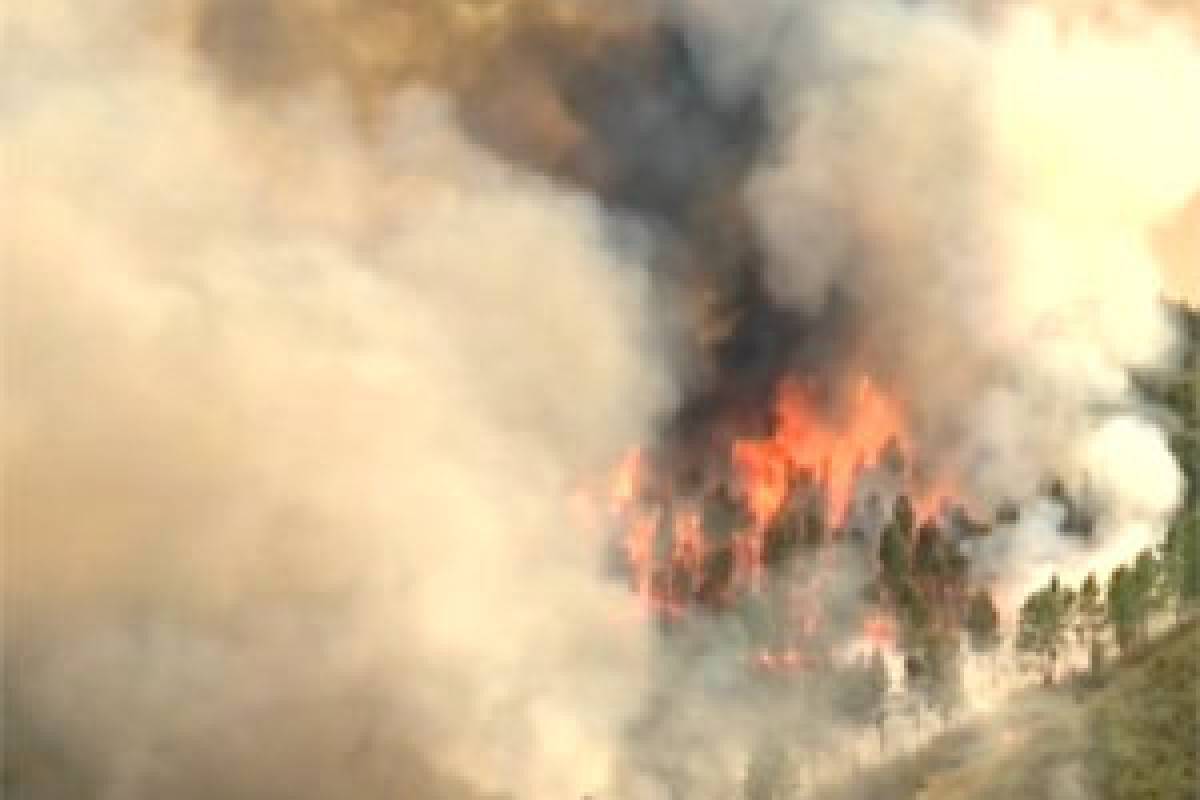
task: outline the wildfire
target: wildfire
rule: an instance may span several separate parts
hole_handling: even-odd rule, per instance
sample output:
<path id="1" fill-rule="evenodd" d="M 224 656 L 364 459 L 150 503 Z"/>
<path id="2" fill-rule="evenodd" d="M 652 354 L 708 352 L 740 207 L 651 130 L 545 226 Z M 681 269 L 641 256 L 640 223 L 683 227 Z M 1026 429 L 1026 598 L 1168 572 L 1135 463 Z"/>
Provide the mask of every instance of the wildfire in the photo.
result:
<path id="1" fill-rule="evenodd" d="M 682 490 L 656 452 L 634 448 L 612 470 L 604 496 L 593 498 L 591 516 L 616 532 L 619 554 L 633 589 L 646 610 L 666 618 L 679 618 L 695 605 L 725 608 L 744 592 L 761 593 L 767 583 L 771 557 L 778 557 L 777 536 L 797 541 L 805 521 L 799 509 L 815 511 L 821 541 L 839 536 L 851 518 L 859 477 L 894 454 L 888 468 L 895 471 L 920 520 L 935 518 L 955 492 L 948 482 L 921 491 L 911 472 L 915 454 L 900 405 L 867 378 L 860 379 L 837 414 L 827 414 L 802 382 L 786 381 L 778 387 L 767 434 L 710 441 L 718 451 L 716 475 L 707 475 L 703 488 Z M 833 568 L 831 549 L 826 547 L 789 589 L 788 636 L 781 649 L 761 650 L 755 659 L 759 667 L 776 670 L 802 667 L 809 657 L 791 643 L 815 636 L 822 623 L 821 598 Z M 863 634 L 878 645 L 889 645 L 895 638 L 893 619 L 882 615 L 865 620 Z"/>
<path id="2" fill-rule="evenodd" d="M 773 435 L 764 439 L 739 440 L 734 443 L 733 459 L 741 472 L 749 508 L 759 526 L 766 527 L 780 511 L 797 476 L 806 475 L 824 489 L 826 518 L 834 530 L 844 524 L 851 504 L 856 476 L 864 469 L 876 466 L 889 445 L 897 447 L 908 458 L 913 452 L 898 407 L 864 377 L 852 397 L 844 419 L 839 423 L 824 418 L 816 412 L 803 386 L 795 382 L 786 382 L 781 386 L 775 410 L 777 423 Z"/>

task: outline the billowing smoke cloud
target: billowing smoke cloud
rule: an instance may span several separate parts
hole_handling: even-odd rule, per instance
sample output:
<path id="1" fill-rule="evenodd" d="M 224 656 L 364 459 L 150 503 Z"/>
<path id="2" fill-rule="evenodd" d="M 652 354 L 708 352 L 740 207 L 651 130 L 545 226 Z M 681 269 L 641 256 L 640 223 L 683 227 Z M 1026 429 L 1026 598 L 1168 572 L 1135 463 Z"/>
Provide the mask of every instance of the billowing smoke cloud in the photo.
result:
<path id="1" fill-rule="evenodd" d="M 746 748 L 766 737 L 818 735 L 828 697 L 772 694 L 745 677 L 746 630 L 717 618 L 665 646 L 633 617 L 633 597 L 603 573 L 602 543 L 575 530 L 562 505 L 575 482 L 674 409 L 674 386 L 729 378 L 696 367 L 703 350 L 728 363 L 797 343 L 774 312 L 852 337 L 836 351 L 904 399 L 925 457 L 980 502 L 1024 501 L 1025 517 L 978 552 L 980 569 L 1024 581 L 1073 560 L 1078 546 L 1056 534 L 1063 510 L 1036 495 L 1053 474 L 1095 505 L 1103 558 L 1119 558 L 1154 538 L 1179 494 L 1179 474 L 1158 428 L 1142 415 L 1129 373 L 1170 363 L 1173 337 L 1161 295 L 1197 299 L 1194 225 L 1200 181 L 1200 48 L 1185 27 L 1146 12 L 1109 26 L 1065 9 L 966 14 L 961 5 L 780 0 L 599 5 L 581 2 L 175 2 L 147 10 L 115 0 L 80 9 L 43 2 L 8 21 L 0 94 L 6 150 L 17 155 L 5 292 L 4 524 L 10 558 L 6 586 L 6 785 L 18 797 L 455 797 L 500 790 L 521 798 L 730 796 L 744 771 Z M 835 591 L 853 592 L 868 576 L 853 573 Z"/>
<path id="2" fill-rule="evenodd" d="M 1100 536 L 1145 545 L 1177 502 L 1180 480 L 1160 430 L 1140 420 L 1130 372 L 1169 365 L 1174 334 L 1162 298 L 1187 296 L 1200 268 L 1185 231 L 1188 204 L 1200 195 L 1200 48 L 1193 34 L 1173 20 L 1139 12 L 1105 26 L 1086 13 L 1019 6 L 972 22 L 953 4 L 777 3 L 749 15 L 712 2 L 687 15 L 717 91 L 736 94 L 766 85 L 772 133 L 769 159 L 758 167 L 747 189 L 751 212 L 766 247 L 765 282 L 778 302 L 815 314 L 839 301 L 854 307 L 863 367 L 900 388 L 926 443 L 980 501 L 1033 499 L 1048 474 L 1057 474 L 1103 509 Z M 1174 249 L 1160 265 L 1155 248 L 1162 227 Z M 1017 549 L 1013 563 L 1028 568 L 1031 553 Z M 1049 533 L 1058 560 L 1067 547 Z"/>
<path id="3" fill-rule="evenodd" d="M 644 630 L 618 623 L 633 599 L 599 573 L 598 542 L 574 532 L 562 506 L 575 477 L 646 434 L 646 425 L 670 400 L 669 384 L 650 340 L 639 236 L 587 198 L 497 161 L 464 138 L 445 99 L 416 89 L 393 96 L 375 144 L 365 145 L 346 118 L 339 93 L 284 92 L 262 107 L 235 103 L 202 64 L 144 36 L 133 4 L 103 4 L 92 12 L 44 3 L 17 14 L 6 36 L 2 102 L 6 151 L 20 154 L 6 263 L 5 529 L 10 557 L 6 590 L 6 783 L 17 797 L 461 797 L 436 783 L 431 768 L 524 797 L 561 797 L 603 784 L 644 670 Z"/>

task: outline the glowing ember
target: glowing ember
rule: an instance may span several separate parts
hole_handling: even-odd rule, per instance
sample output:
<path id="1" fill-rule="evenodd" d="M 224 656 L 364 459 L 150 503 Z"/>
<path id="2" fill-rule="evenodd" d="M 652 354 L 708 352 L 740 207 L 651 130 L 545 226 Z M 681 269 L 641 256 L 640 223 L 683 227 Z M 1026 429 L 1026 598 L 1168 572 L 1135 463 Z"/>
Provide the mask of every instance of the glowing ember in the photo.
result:
<path id="1" fill-rule="evenodd" d="M 878 650 L 889 650 L 894 646 L 896 639 L 896 624 L 891 616 L 881 613 L 873 613 L 864 620 L 863 627 L 863 636 Z"/>

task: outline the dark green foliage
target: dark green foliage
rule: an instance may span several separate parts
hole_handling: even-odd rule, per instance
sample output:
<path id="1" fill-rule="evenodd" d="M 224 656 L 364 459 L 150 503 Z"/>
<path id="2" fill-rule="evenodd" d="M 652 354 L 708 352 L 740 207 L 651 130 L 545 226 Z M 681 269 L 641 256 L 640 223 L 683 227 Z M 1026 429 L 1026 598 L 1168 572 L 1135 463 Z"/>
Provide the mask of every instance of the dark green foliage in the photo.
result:
<path id="1" fill-rule="evenodd" d="M 963 691 L 961 651 L 957 634 L 951 633 L 940 633 L 929 638 L 926 647 L 927 666 L 929 671 L 928 699 L 930 705 L 944 720 L 948 720 L 963 703 Z"/>
<path id="2" fill-rule="evenodd" d="M 1098 636 L 1104 629 L 1106 622 L 1106 615 L 1101 588 L 1095 573 L 1091 572 L 1087 575 L 1080 588 L 1077 598 L 1076 632 L 1078 640 L 1088 648 L 1089 673 L 1093 679 L 1099 678 L 1103 671 L 1106 657 L 1104 644 Z"/>
<path id="3" fill-rule="evenodd" d="M 970 564 L 969 558 L 961 549 L 957 541 L 952 540 L 946 542 L 944 546 L 944 560 L 947 580 L 954 586 L 966 586 Z"/>
<path id="4" fill-rule="evenodd" d="M 703 509 L 702 528 L 715 545 L 726 544 L 740 530 L 744 528 L 748 521 L 747 516 L 736 499 L 726 490 L 722 489 L 713 493 L 707 498 Z"/>
<path id="5" fill-rule="evenodd" d="M 1126 565 L 1120 565 L 1111 575 L 1107 592 L 1108 619 L 1113 628 L 1114 635 L 1118 644 L 1124 652 L 1134 643 L 1136 636 L 1136 613 L 1133 592 L 1132 572 Z"/>
<path id="6" fill-rule="evenodd" d="M 916 575 L 936 579 L 942 577 L 945 571 L 946 564 L 944 558 L 940 531 L 937 526 L 931 523 L 927 523 L 920 526 L 913 555 L 913 570 Z"/>
<path id="7" fill-rule="evenodd" d="M 884 527 L 880 537 L 879 561 L 883 583 L 894 590 L 907 581 L 910 574 L 909 546 L 912 535 L 913 515 L 908 499 L 902 495 L 896 502 L 892 521 Z"/>
<path id="8" fill-rule="evenodd" d="M 958 633 L 927 628 L 917 641 L 910 644 L 905 663 L 906 679 L 909 690 L 914 692 L 946 721 L 963 702 L 962 663 Z"/>
<path id="9" fill-rule="evenodd" d="M 905 578 L 896 589 L 895 598 L 900 624 L 900 642 L 903 649 L 908 649 L 920 641 L 929 626 L 931 615 L 929 605 L 925 597 L 913 581 Z"/>
<path id="10" fill-rule="evenodd" d="M 1143 635 L 1149 604 L 1145 594 L 1149 587 L 1147 571 L 1144 567 L 1140 575 L 1135 568 L 1125 565 L 1120 565 L 1115 569 L 1110 578 L 1107 593 L 1108 620 L 1113 630 L 1114 637 L 1122 652 L 1127 652 L 1140 641 Z"/>
<path id="11" fill-rule="evenodd" d="M 804 517 L 795 510 L 789 510 L 779 516 L 766 533 L 763 555 L 763 562 L 769 568 L 778 568 L 787 564 L 799 552 L 804 536 Z"/>
<path id="12" fill-rule="evenodd" d="M 1137 556 L 1133 568 L 1133 578 L 1135 585 L 1135 593 L 1141 638 L 1145 639 L 1148 634 L 1148 624 L 1151 613 L 1162 609 L 1164 605 L 1160 579 L 1161 573 L 1160 564 L 1154 556 L 1153 550 L 1145 549 Z"/>
<path id="13" fill-rule="evenodd" d="M 1065 638 L 1074 604 L 1075 596 L 1073 590 L 1063 587 L 1056 574 L 1046 587 L 1031 594 L 1021 608 L 1016 637 L 1014 644 L 1017 650 L 1037 655 L 1041 659 L 1046 683 L 1053 683 L 1058 659 L 1066 642 Z"/>
<path id="14" fill-rule="evenodd" d="M 809 503 L 804 514 L 804 531 L 801 543 L 810 551 L 818 550 L 826 541 L 828 530 L 823 510 L 823 505 L 819 503 Z"/>
<path id="15" fill-rule="evenodd" d="M 1091 571 L 1086 577 L 1080 588 L 1078 595 L 1078 623 L 1077 632 L 1080 639 L 1090 641 L 1103 628 L 1105 611 L 1100 586 L 1095 573 Z"/>
<path id="16" fill-rule="evenodd" d="M 1167 594 L 1174 597 L 1180 610 L 1188 610 L 1200 605 L 1200 506 L 1184 509 L 1169 528 L 1162 549 L 1162 575 Z"/>
<path id="17" fill-rule="evenodd" d="M 971 647 L 976 653 L 984 653 L 995 649 L 1001 641 L 998 629 L 999 615 L 990 591 L 982 587 L 972 596 L 967 609 L 966 626 Z"/>
<path id="18" fill-rule="evenodd" d="M 718 607 L 722 604 L 724 597 L 724 591 L 732 579 L 735 567 L 735 562 L 732 550 L 728 545 L 713 550 L 705 560 L 701 584 L 696 591 L 700 602 L 710 607 Z"/>

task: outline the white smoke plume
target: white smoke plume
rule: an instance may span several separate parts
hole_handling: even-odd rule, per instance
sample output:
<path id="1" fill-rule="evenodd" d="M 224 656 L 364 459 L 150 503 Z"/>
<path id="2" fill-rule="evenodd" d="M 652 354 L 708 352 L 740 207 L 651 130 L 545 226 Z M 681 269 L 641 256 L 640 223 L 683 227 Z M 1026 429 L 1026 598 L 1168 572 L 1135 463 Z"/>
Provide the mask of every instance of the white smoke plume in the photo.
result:
<path id="1" fill-rule="evenodd" d="M 769 163 L 760 166 L 747 192 L 768 252 L 766 279 L 776 298 L 804 311 L 818 311 L 837 298 L 863 309 L 861 357 L 867 369 L 901 389 L 921 434 L 973 496 L 986 503 L 1033 500 L 1047 474 L 1061 475 L 1074 491 L 1092 495 L 1103 512 L 1097 538 L 1124 554 L 1151 543 L 1178 500 L 1181 481 L 1161 431 L 1141 418 L 1130 372 L 1170 366 L 1174 334 L 1163 299 L 1187 296 L 1200 268 L 1185 232 L 1173 231 L 1174 252 L 1160 264 L 1159 230 L 1182 225 L 1187 207 L 1200 193 L 1200 41 L 1182 18 L 1127 8 L 1118 25 L 1099 22 L 1093 9 L 1011 4 L 979 20 L 965 16 L 956 3 L 780 2 L 757 5 L 753 14 L 715 2 L 685 5 L 714 87 L 731 94 L 766 85 L 773 133 Z M 1007 566 L 1024 580 L 1038 560 L 1018 546 Z M 1056 555 L 1044 563 L 1060 567 L 1070 549 L 1050 529 L 1043 544 Z M 997 546 L 1018 545 L 1016 533 L 1000 531 Z"/>
<path id="2" fill-rule="evenodd" d="M 645 666 L 645 630 L 623 624 L 634 598 L 600 574 L 599 543 L 573 530 L 563 504 L 575 477 L 646 434 L 647 421 L 670 402 L 670 385 L 651 345 L 639 237 L 585 197 L 501 163 L 464 139 L 445 100 L 414 88 L 393 98 L 377 141 L 367 145 L 350 124 L 335 89 L 287 91 L 262 107 L 235 102 L 203 64 L 145 34 L 136 4 L 106 3 L 89 10 L 53 3 L 19 10 L 7 24 L 0 98 L 6 152 L 15 156 L 6 229 L 4 481 L 6 760 L 16 797 L 462 797 L 436 782 L 434 768 L 480 788 L 555 799 L 598 787 L 613 770 L 618 729 L 634 710 Z"/>

